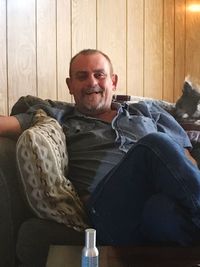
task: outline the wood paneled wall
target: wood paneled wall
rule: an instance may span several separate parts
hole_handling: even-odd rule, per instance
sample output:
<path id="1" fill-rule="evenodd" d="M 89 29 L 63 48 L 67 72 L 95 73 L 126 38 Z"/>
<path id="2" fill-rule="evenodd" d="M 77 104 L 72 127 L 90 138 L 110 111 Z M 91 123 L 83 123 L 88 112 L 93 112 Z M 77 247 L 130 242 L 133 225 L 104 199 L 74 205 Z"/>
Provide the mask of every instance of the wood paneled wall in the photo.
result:
<path id="1" fill-rule="evenodd" d="M 189 74 L 200 79 L 200 12 L 192 12 L 189 8 L 191 4 L 200 4 L 200 1 L 186 0 L 0 0 L 0 114 L 8 114 L 13 104 L 20 96 L 29 94 L 45 98 L 71 101 L 65 81 L 68 71 L 68 65 L 71 57 L 80 50 L 84 48 L 97 48 L 108 54 L 112 59 L 115 71 L 119 76 L 118 93 L 145 96 L 174 101 L 180 96 L 185 75 Z"/>

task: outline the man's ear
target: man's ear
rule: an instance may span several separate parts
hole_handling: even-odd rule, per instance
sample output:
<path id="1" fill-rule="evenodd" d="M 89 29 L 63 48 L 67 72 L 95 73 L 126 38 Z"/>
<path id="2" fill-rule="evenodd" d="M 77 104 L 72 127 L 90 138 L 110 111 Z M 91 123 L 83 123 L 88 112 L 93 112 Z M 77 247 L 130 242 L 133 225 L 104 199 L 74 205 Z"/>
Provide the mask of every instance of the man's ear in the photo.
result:
<path id="1" fill-rule="evenodd" d="M 112 74 L 113 90 L 114 91 L 115 91 L 117 86 L 118 81 L 118 77 L 117 74 Z"/>
<path id="2" fill-rule="evenodd" d="M 73 94 L 72 89 L 71 83 L 71 79 L 70 78 L 66 78 L 66 83 L 68 87 L 69 91 L 71 95 Z"/>

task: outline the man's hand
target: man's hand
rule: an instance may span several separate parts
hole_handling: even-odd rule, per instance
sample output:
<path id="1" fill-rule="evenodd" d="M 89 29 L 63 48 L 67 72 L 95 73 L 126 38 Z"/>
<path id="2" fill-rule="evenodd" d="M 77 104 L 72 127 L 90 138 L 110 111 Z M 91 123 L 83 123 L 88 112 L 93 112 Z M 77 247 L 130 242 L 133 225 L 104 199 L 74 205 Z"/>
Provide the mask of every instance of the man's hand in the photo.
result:
<path id="1" fill-rule="evenodd" d="M 197 162 L 196 161 L 191 155 L 188 149 L 185 149 L 185 154 L 189 160 L 191 160 L 193 164 L 197 166 Z"/>
<path id="2" fill-rule="evenodd" d="M 2 136 L 16 138 L 20 135 L 22 131 L 20 126 L 19 122 L 16 117 L 12 116 L 0 116 L 0 136 Z"/>

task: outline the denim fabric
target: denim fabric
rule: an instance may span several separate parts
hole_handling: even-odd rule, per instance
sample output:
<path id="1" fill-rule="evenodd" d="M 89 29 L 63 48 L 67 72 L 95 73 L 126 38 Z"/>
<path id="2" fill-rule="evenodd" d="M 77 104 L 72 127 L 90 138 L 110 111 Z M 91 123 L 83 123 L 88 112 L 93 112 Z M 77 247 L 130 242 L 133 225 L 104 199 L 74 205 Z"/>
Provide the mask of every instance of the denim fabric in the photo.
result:
<path id="1" fill-rule="evenodd" d="M 167 134 L 161 133 L 153 133 L 145 136 L 137 142 L 135 146 L 130 149 L 126 156 L 100 183 L 94 191 L 88 203 L 88 210 L 89 216 L 94 226 L 97 230 L 97 237 L 102 243 L 115 245 L 157 243 L 173 243 L 181 245 L 188 245 L 200 239 L 199 231 L 200 225 L 200 170 L 188 160 L 184 153 L 184 149 L 171 139 Z"/>
<path id="2" fill-rule="evenodd" d="M 113 128 L 116 132 L 117 136 L 116 142 L 120 143 L 119 149 L 120 149 L 126 152 L 131 148 L 132 144 L 134 144 L 147 134 L 155 132 L 161 132 L 165 133 L 170 136 L 173 140 L 179 144 L 184 147 L 191 147 L 191 144 L 187 135 L 177 122 L 172 116 L 153 101 L 141 101 L 137 103 L 127 104 L 119 110 L 117 117 L 112 121 Z"/>

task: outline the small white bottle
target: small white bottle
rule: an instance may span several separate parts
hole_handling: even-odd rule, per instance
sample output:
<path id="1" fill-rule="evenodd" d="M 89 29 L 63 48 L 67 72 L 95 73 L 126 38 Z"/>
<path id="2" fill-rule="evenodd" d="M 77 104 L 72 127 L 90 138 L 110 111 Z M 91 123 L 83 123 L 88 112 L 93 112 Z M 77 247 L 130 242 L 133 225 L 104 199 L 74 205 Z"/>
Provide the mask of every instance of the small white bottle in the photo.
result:
<path id="1" fill-rule="evenodd" d="M 96 246 L 96 230 L 91 228 L 85 230 L 85 246 L 82 251 L 82 256 L 81 267 L 98 267 L 99 265 L 99 254 L 98 250 Z"/>

